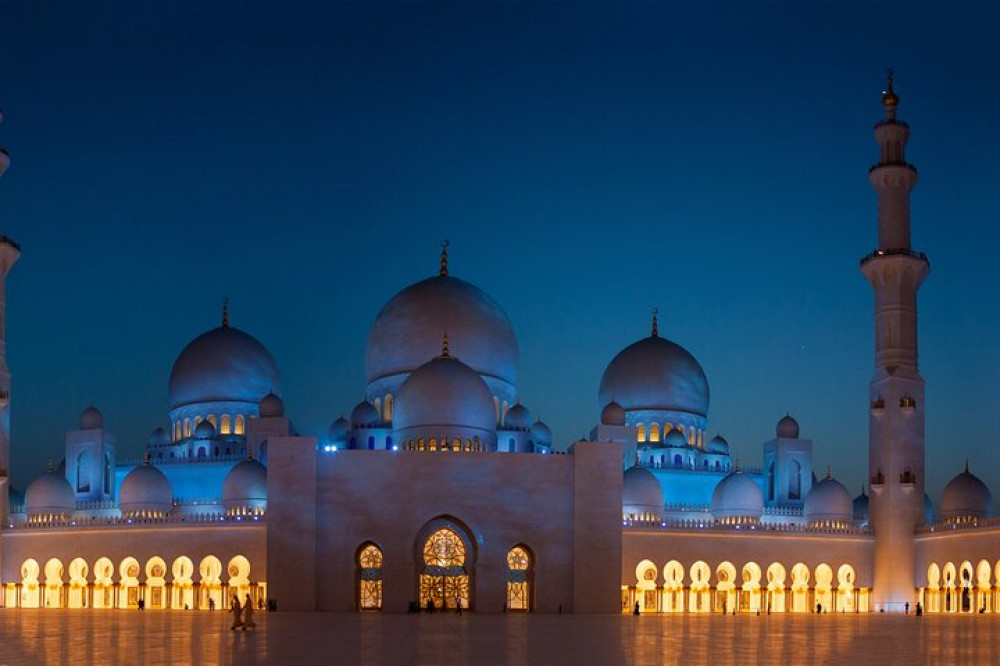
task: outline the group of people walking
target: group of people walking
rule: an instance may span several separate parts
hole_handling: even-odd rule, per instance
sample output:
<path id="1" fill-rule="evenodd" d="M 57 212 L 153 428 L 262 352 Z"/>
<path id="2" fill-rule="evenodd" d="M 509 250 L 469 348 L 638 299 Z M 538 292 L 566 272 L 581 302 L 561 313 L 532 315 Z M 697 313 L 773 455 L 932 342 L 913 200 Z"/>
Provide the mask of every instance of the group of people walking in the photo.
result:
<path id="1" fill-rule="evenodd" d="M 257 626 L 253 620 L 254 607 L 250 596 L 247 592 L 244 602 L 241 606 L 237 595 L 234 595 L 231 602 L 231 607 L 230 611 L 233 615 L 233 623 L 230 630 L 242 629 L 244 631 L 249 628 L 253 629 Z"/>

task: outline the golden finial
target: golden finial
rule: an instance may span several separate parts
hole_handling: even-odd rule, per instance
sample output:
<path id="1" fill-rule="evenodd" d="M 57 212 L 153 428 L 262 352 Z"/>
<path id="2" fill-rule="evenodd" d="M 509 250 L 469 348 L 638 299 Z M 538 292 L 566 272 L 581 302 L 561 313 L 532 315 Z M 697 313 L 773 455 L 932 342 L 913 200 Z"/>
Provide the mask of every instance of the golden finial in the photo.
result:
<path id="1" fill-rule="evenodd" d="M 654 307 L 652 310 L 652 322 L 651 337 L 658 337 L 658 308 Z"/>
<path id="2" fill-rule="evenodd" d="M 882 99 L 883 104 L 891 114 L 894 113 L 894 109 L 899 105 L 899 98 L 895 93 L 893 87 L 894 74 L 892 70 L 888 68 L 887 73 L 887 89 L 883 92 Z"/>
<path id="3" fill-rule="evenodd" d="M 831 479 L 831 467 L 829 466 L 828 465 L 826 473 L 826 477 L 824 477 L 828 480 Z"/>
<path id="4" fill-rule="evenodd" d="M 227 329 L 229 328 L 228 307 L 228 297 L 223 297 L 222 318 L 222 327 Z"/>
<path id="5" fill-rule="evenodd" d="M 147 450 L 144 455 L 144 463 L 143 461 L 144 466 L 149 466 L 151 465 L 151 461 L 149 452 Z"/>
<path id="6" fill-rule="evenodd" d="M 439 274 L 441 276 L 448 276 L 448 258 L 447 249 L 450 243 L 446 238 L 441 245 L 440 267 Z"/>
<path id="7" fill-rule="evenodd" d="M 444 332 L 443 337 L 442 351 L 441 358 L 450 358 L 449 347 L 449 343 L 448 336 L 447 332 Z"/>

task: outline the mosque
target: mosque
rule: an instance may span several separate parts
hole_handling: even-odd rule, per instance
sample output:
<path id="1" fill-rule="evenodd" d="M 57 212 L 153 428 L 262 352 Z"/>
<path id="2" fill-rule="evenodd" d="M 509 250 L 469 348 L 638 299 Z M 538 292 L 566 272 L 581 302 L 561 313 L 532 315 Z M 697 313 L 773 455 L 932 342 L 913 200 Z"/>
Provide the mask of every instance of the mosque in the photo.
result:
<path id="1" fill-rule="evenodd" d="M 967 468 L 948 484 L 935 509 L 924 489 L 924 385 L 917 364 L 917 290 L 929 271 L 928 258 L 911 248 L 909 200 L 918 172 L 904 157 L 910 128 L 896 116 L 899 104 L 890 75 L 875 136 L 880 154 L 868 177 L 878 196 L 878 242 L 859 264 L 875 293 L 875 363 L 867 394 L 870 439 L 868 492 L 853 498 L 839 481 L 813 468 L 813 445 L 790 414 L 777 420 L 774 438 L 762 443 L 759 467 L 742 466 L 732 458 L 728 441 L 709 429 L 710 383 L 701 365 L 684 347 L 659 335 L 655 310 L 649 334 L 612 355 L 597 390 L 596 424 L 587 439 L 556 447 L 550 427 L 534 417 L 517 384 L 519 349 L 514 324 L 488 293 L 449 272 L 446 243 L 436 274 L 402 289 L 374 316 L 365 351 L 366 384 L 355 406 L 322 433 L 299 433 L 286 413 L 278 364 L 260 340 L 232 325 L 225 305 L 220 324 L 183 346 L 169 373 L 166 419 L 152 430 L 141 461 L 117 458 L 115 437 L 99 409 L 88 406 L 50 465 L 21 492 L 9 485 L 11 384 L 4 336 L 6 277 L 21 254 L 15 241 L 0 239 L 0 606 L 32 609 L 55 608 L 181 610 L 223 609 L 235 595 L 281 611 L 401 611 L 430 607 L 486 612 L 784 613 L 901 611 L 919 603 L 928 612 L 1000 612 L 1000 529 L 989 488 Z M 0 175 L 10 163 L 0 152 Z"/>

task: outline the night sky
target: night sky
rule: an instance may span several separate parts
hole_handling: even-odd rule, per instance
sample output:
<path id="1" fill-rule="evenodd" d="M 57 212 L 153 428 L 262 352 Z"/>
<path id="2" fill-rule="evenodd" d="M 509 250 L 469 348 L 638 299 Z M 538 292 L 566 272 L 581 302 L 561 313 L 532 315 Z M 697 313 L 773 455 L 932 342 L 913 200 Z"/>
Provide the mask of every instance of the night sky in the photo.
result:
<path id="1" fill-rule="evenodd" d="M 19 488 L 62 454 L 64 435 L 89 403 L 98 405 L 118 439 L 118 457 L 138 456 L 153 427 L 166 424 L 166 378 L 175 356 L 192 337 L 219 324 L 221 299 L 230 297 L 232 322 L 269 346 L 282 372 L 286 408 L 300 432 L 316 434 L 362 398 L 364 341 L 376 312 L 398 289 L 436 273 L 440 240 L 451 239 L 451 273 L 481 286 L 503 306 L 518 329 L 521 400 L 551 425 L 560 448 L 588 432 L 598 418 L 597 389 L 604 367 L 618 350 L 649 332 L 650 308 L 660 308 L 660 333 L 689 349 L 703 364 L 711 385 L 710 431 L 723 432 L 744 464 L 756 465 L 778 418 L 790 411 L 815 443 L 815 472 L 833 471 L 856 494 L 867 473 L 867 390 L 873 362 L 872 295 L 857 260 L 875 247 L 875 195 L 867 183 L 886 67 L 896 68 L 901 116 L 913 129 L 908 154 L 921 176 L 913 197 L 913 245 L 929 254 L 933 270 L 920 294 L 921 369 L 927 381 L 928 483 L 933 499 L 968 456 L 972 469 L 1000 493 L 1000 302 L 995 293 L 1000 208 L 995 11 L 874 3 L 656 5 L 494 4 L 337 5 L 297 3 L 1 3 L 0 143 L 9 149 L 13 165 L 0 182 L 0 231 L 22 244 L 23 256 L 8 280 L 8 355 L 13 374 L 13 475 Z"/>

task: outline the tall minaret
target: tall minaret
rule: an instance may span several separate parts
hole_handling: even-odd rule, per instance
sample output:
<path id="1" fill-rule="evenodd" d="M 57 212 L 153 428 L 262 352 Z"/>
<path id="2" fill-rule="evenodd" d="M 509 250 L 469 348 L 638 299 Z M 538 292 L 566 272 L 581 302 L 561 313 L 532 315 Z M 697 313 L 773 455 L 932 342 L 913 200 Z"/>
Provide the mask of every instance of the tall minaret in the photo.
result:
<path id="1" fill-rule="evenodd" d="M 916 588 L 914 529 L 922 521 L 924 500 L 924 382 L 918 371 L 916 295 L 930 268 L 926 255 L 911 250 L 909 204 L 910 193 L 918 178 L 915 168 L 906 162 L 904 152 L 910 128 L 895 116 L 900 101 L 893 89 L 893 76 L 889 71 L 887 90 L 881 95 L 886 117 L 875 126 L 875 137 L 880 149 L 880 160 L 870 169 L 869 180 L 878 197 L 878 248 L 861 260 L 861 269 L 875 293 L 875 371 L 869 386 L 870 414 L 869 464 L 871 481 L 870 526 L 874 530 L 873 589 L 874 610 L 903 608 L 905 603 L 915 604 Z"/>
<path id="2" fill-rule="evenodd" d="M 10 269 L 20 256 L 20 247 L 6 236 L 0 235 L 0 520 L 6 525 L 8 513 L 9 476 L 10 464 L 10 396 L 11 376 L 6 360 L 6 335 L 5 331 L 6 311 L 6 277 Z M 6 150 L 0 148 L 0 177 L 9 167 L 9 158 Z M 2 112 L 0 112 L 0 122 L 2 122 Z"/>

